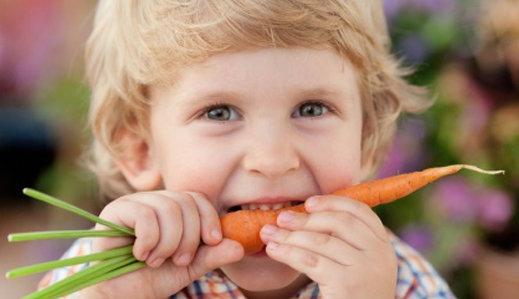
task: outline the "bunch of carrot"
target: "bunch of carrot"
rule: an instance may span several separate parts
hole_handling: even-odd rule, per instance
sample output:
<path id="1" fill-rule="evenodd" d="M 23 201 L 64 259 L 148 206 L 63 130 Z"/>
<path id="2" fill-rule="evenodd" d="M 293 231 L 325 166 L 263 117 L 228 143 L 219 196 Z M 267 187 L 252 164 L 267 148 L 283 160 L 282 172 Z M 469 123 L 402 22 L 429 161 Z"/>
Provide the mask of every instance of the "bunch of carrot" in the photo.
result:
<path id="1" fill-rule="evenodd" d="M 77 257 L 42 263 L 14 269 L 6 273 L 6 278 L 12 278 L 29 275 L 62 267 L 86 263 L 97 262 L 93 265 L 46 288 L 30 294 L 23 298 L 54 298 L 64 296 L 92 285 L 145 267 L 145 263 L 136 260 L 132 254 L 132 245 Z M 499 174 L 505 171 L 486 171 L 474 166 L 458 164 L 444 167 L 431 168 L 419 171 L 367 182 L 336 191 L 333 194 L 352 198 L 363 202 L 372 207 L 399 199 L 440 178 L 457 172 L 463 168 L 487 174 Z M 75 230 L 32 232 L 11 234 L 7 237 L 10 242 L 65 238 L 135 236 L 133 230 L 102 219 L 79 208 L 53 197 L 32 189 L 26 188 L 23 193 L 35 199 L 40 200 L 76 214 L 89 220 L 103 225 L 111 229 L 105 230 Z M 221 217 L 223 236 L 240 242 L 244 247 L 246 254 L 252 254 L 262 249 L 264 245 L 259 236 L 260 229 L 266 224 L 272 224 L 276 222 L 277 215 L 284 210 L 292 210 L 300 212 L 305 212 L 304 204 L 272 211 L 250 210 L 243 210 L 230 213 Z"/>

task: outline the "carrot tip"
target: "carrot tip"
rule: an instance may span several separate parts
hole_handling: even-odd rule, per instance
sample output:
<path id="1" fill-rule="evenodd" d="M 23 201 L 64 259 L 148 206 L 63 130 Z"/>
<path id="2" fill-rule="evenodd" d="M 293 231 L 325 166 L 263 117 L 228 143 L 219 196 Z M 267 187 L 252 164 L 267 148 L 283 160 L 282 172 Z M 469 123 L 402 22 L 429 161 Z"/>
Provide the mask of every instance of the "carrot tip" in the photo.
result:
<path id="1" fill-rule="evenodd" d="M 473 165 L 461 164 L 460 166 L 463 168 L 467 169 L 481 173 L 494 175 L 499 174 L 505 174 L 505 171 L 503 170 L 484 170 Z"/>

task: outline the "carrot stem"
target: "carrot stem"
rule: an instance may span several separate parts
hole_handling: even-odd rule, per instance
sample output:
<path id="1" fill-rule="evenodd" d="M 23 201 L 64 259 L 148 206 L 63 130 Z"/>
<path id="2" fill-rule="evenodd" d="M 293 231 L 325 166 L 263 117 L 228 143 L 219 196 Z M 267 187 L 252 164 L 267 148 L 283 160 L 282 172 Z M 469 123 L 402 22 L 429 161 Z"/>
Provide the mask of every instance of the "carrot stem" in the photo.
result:
<path id="1" fill-rule="evenodd" d="M 84 280 L 81 284 L 77 284 L 77 285 L 69 289 L 64 290 L 57 295 L 60 297 L 73 293 L 90 286 L 104 281 L 109 280 L 140 269 L 146 266 L 145 262 L 135 261 L 128 263 L 123 266 L 105 273 L 94 278 L 90 280 Z"/>
<path id="2" fill-rule="evenodd" d="M 98 217 L 80 208 L 51 196 L 33 189 L 29 188 L 24 188 L 23 191 L 24 194 L 33 198 L 39 200 L 68 211 L 87 219 L 93 222 L 101 224 L 113 229 L 120 231 L 129 235 L 134 236 L 134 230 L 115 224 L 111 222 Z"/>
<path id="3" fill-rule="evenodd" d="M 128 236 L 128 234 L 117 230 L 60 230 L 56 231 L 41 231 L 31 232 L 13 233 L 8 235 L 8 242 L 17 242 L 38 240 L 53 239 L 68 239 L 72 238 L 95 237 L 123 237 Z"/>
<path id="4" fill-rule="evenodd" d="M 6 278 L 12 279 L 13 278 L 30 275 L 41 272 L 63 267 L 86 263 L 89 262 L 108 259 L 120 256 L 131 254 L 132 252 L 133 245 L 128 245 L 130 246 L 126 246 L 97 253 L 64 259 L 40 263 L 27 266 L 23 267 L 16 268 L 11 270 L 6 273 Z"/>
<path id="5" fill-rule="evenodd" d="M 119 267 L 127 263 L 133 256 L 128 255 L 113 258 L 105 261 L 100 262 L 95 265 L 82 270 L 53 284 L 48 287 L 38 291 L 32 293 L 22 298 L 28 299 L 57 298 L 54 293 L 61 292 L 65 289 L 68 290 L 78 285 L 82 284 L 85 280 L 90 280 L 116 267 Z"/>

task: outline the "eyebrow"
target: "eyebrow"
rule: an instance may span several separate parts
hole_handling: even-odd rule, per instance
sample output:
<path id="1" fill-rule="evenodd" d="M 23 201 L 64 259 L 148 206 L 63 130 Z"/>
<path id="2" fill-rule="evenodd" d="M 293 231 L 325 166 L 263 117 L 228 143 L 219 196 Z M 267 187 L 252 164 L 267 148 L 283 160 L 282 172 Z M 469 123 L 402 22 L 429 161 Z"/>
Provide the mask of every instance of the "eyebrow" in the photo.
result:
<path id="1" fill-rule="evenodd" d="M 333 97 L 342 94 L 342 92 L 335 88 L 316 87 L 318 88 L 314 88 L 306 89 L 302 91 L 297 93 L 298 98 L 299 97 L 315 97 L 322 96 Z"/>
<path id="2" fill-rule="evenodd" d="M 232 91 L 227 91 L 224 90 L 220 91 L 213 91 L 197 93 L 192 94 L 187 97 L 187 100 L 182 101 L 179 103 L 179 107 L 184 108 L 189 108 L 195 106 L 203 105 L 204 103 L 218 99 L 231 99 L 238 104 L 243 104 L 245 96 L 240 93 Z M 327 97 L 336 97 L 343 94 L 339 89 L 331 87 L 316 87 L 293 92 L 291 97 L 296 98 L 304 98 Z"/>
<path id="3" fill-rule="evenodd" d="M 242 103 L 243 96 L 239 93 L 231 91 L 208 91 L 210 92 L 205 92 L 189 94 L 184 100 L 178 103 L 178 107 L 183 109 L 187 109 L 191 108 L 195 106 L 197 107 L 202 106 L 208 102 L 220 99 L 233 99 L 233 101 L 237 101 L 238 103 Z"/>

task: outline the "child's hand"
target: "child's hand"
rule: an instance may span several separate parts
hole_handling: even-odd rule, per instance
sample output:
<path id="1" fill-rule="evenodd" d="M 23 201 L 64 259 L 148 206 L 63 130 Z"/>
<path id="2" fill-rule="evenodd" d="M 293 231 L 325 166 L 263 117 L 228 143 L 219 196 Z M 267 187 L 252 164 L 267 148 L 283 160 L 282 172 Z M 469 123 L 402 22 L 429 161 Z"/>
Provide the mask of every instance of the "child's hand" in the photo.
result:
<path id="1" fill-rule="evenodd" d="M 283 221 L 283 212 L 277 219 L 277 226 L 271 225 L 264 226 L 261 232 L 262 240 L 268 244 L 266 252 L 271 258 L 288 265 L 294 269 L 303 273 L 318 284 L 323 298 L 343 298 L 347 295 L 353 298 L 394 298 L 397 275 L 397 261 L 396 256 L 385 229 L 377 215 L 366 205 L 357 201 L 337 196 L 326 195 L 314 197 L 317 201 L 315 206 L 309 206 L 310 201 L 306 201 L 306 209 L 310 214 L 292 212 L 287 214 L 294 216 L 292 220 Z M 269 228 L 274 230 L 272 234 L 268 234 Z"/>
<path id="2" fill-rule="evenodd" d="M 239 260 L 243 257 L 243 247 L 238 243 L 228 239 L 222 240 L 218 213 L 202 193 L 156 191 L 131 194 L 120 198 L 107 205 L 100 214 L 101 218 L 134 229 L 136 237 L 133 248 L 133 254 L 138 260 L 145 261 L 149 267 L 128 274 L 93 286 L 80 292 L 82 298 L 166 298 L 182 289 L 194 280 L 214 269 Z M 131 243 L 131 238 L 96 238 L 93 243 L 94 252 L 105 250 Z M 95 229 L 107 229 L 97 224 Z M 200 239 L 206 244 L 199 247 Z"/>

